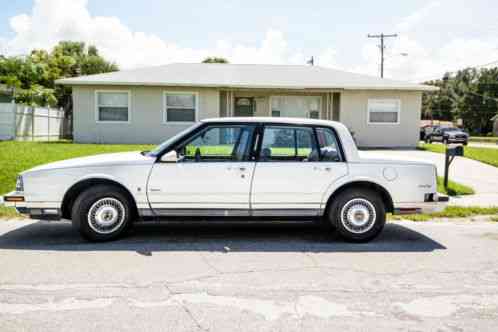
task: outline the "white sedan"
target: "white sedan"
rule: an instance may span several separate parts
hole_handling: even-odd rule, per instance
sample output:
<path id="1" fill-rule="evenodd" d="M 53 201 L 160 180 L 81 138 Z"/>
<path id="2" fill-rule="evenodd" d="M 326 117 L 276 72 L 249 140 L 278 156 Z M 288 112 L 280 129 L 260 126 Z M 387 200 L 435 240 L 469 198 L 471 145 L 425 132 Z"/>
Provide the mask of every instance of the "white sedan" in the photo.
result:
<path id="1" fill-rule="evenodd" d="M 16 207 L 18 211 L 36 219 L 69 219 L 84 237 L 93 241 L 103 241 L 118 238 L 135 222 L 147 220 L 162 221 L 199 218 L 206 220 L 256 220 L 260 221 L 313 219 L 332 226 L 346 239 L 352 241 L 367 241 L 377 236 L 385 225 L 386 213 L 415 213 L 442 209 L 449 198 L 437 194 L 436 167 L 428 163 L 388 160 L 361 159 L 348 128 L 338 122 L 304 119 L 265 118 L 220 118 L 205 120 L 178 134 L 151 151 L 105 154 L 56 162 L 36 167 L 18 175 L 16 191 L 4 196 L 5 205 Z"/>

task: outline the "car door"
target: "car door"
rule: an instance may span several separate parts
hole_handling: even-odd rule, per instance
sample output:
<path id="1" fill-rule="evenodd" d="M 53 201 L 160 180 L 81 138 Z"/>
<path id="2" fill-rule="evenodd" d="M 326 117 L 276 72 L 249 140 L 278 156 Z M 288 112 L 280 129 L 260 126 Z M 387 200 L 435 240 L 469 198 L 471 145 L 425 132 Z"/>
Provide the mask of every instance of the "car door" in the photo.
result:
<path id="1" fill-rule="evenodd" d="M 248 154 L 251 148 L 254 126 L 241 124 L 232 125 L 212 124 L 207 126 L 183 142 L 176 145 L 175 149 L 179 160 L 175 162 L 156 162 L 152 168 L 147 187 L 149 202 L 155 214 L 160 215 L 248 215 L 250 188 L 255 162 L 249 161 Z"/>
<path id="2" fill-rule="evenodd" d="M 327 189 L 333 182 L 347 174 L 348 168 L 338 146 L 336 135 L 332 128 L 317 128 L 300 126 L 266 125 L 263 129 L 263 134 L 259 149 L 259 158 L 255 169 L 251 197 L 251 206 L 254 215 L 316 215 L 320 213 L 322 199 Z"/>

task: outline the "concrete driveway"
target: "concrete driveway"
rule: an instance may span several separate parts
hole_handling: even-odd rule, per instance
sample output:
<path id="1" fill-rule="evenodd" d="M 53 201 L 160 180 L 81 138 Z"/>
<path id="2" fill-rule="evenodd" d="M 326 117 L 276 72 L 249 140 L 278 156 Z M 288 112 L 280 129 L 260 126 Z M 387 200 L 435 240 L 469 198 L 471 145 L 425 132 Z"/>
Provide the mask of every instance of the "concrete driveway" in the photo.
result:
<path id="1" fill-rule="evenodd" d="M 457 197 L 452 197 L 450 204 L 471 206 L 498 206 L 498 168 L 477 161 L 462 157 L 456 157 L 450 168 L 450 179 L 455 181 L 472 187 L 475 191 L 476 195 Z M 418 150 L 370 150 L 359 152 L 364 157 L 411 160 L 428 161 L 434 163 L 437 167 L 439 176 L 444 176 L 444 154 Z"/>
<path id="2" fill-rule="evenodd" d="M 0 221 L 0 331 L 109 331 L 113 330 L 142 331 L 378 331 L 400 330 L 421 331 L 496 331 L 498 320 L 498 223 L 470 222 L 421 223 L 403 222 L 389 223 L 380 238 L 368 244 L 345 244 L 333 234 L 311 226 L 247 227 L 208 227 L 139 226 L 129 237 L 113 243 L 93 244 L 84 242 L 73 232 L 68 222 Z"/>

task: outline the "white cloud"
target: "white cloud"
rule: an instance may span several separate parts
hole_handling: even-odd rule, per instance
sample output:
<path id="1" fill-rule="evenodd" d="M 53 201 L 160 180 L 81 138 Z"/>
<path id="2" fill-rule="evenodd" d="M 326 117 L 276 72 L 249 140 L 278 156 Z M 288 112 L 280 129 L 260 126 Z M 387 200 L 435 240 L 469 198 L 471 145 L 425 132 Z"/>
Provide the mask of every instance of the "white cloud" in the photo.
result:
<path id="1" fill-rule="evenodd" d="M 397 31 L 406 31 L 411 29 L 421 22 L 422 20 L 426 18 L 432 13 L 433 13 L 436 8 L 440 7 L 441 3 L 438 1 L 433 1 L 420 8 L 410 15 L 403 18 L 395 27 Z"/>
<path id="2" fill-rule="evenodd" d="M 168 42 L 153 34 L 132 31 L 116 17 L 110 17 L 92 16 L 87 9 L 87 0 L 36 0 L 31 13 L 18 15 L 11 18 L 10 25 L 16 35 L 11 39 L 0 38 L 0 50 L 8 54 L 21 54 L 29 52 L 32 48 L 52 48 L 59 40 L 81 40 L 97 46 L 101 53 L 107 58 L 117 62 L 123 68 L 128 68 L 161 64 L 175 62 L 198 62 L 208 56 L 224 56 L 234 63 L 263 63 L 282 64 L 286 63 L 305 64 L 305 57 L 298 52 L 292 52 L 282 32 L 270 28 L 266 33 L 260 45 L 249 45 L 220 40 L 211 48 L 194 48 L 182 47 L 174 42 Z M 325 58 L 327 63 L 334 63 L 332 50 L 325 50 Z"/>

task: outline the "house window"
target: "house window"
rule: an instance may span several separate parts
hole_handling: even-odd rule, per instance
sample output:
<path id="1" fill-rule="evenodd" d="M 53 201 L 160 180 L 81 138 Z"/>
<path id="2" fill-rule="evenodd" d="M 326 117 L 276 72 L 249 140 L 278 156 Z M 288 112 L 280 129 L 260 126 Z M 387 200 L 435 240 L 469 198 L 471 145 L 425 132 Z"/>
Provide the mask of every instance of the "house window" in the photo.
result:
<path id="1" fill-rule="evenodd" d="M 165 92 L 164 97 L 164 105 L 163 122 L 167 123 L 169 122 L 186 123 L 195 122 L 196 120 L 198 97 L 197 93 L 187 92 Z"/>
<path id="2" fill-rule="evenodd" d="M 316 119 L 320 118 L 321 96 L 271 96 L 271 112 L 272 116 L 276 116 L 275 114 L 279 114 L 278 116 L 288 117 L 312 118 Z"/>
<path id="3" fill-rule="evenodd" d="M 281 116 L 280 113 L 281 115 L 280 111 L 276 110 L 272 110 L 272 117 L 279 117 Z"/>
<path id="4" fill-rule="evenodd" d="M 368 124 L 400 124 L 400 99 L 368 99 Z"/>
<path id="5" fill-rule="evenodd" d="M 129 122 L 130 118 L 129 110 L 130 98 L 130 91 L 96 91 L 96 113 L 97 122 Z"/>

